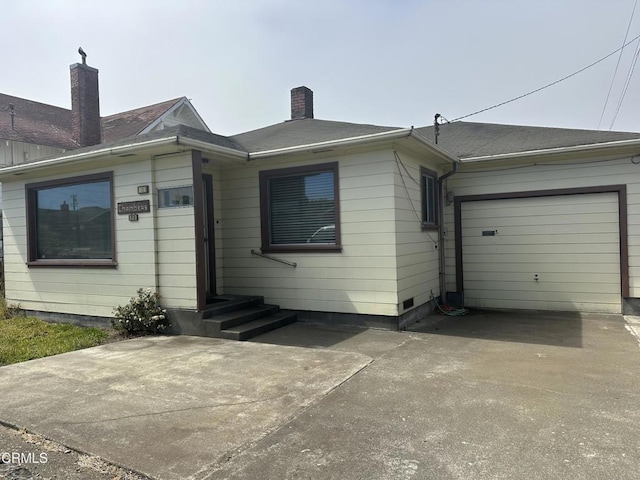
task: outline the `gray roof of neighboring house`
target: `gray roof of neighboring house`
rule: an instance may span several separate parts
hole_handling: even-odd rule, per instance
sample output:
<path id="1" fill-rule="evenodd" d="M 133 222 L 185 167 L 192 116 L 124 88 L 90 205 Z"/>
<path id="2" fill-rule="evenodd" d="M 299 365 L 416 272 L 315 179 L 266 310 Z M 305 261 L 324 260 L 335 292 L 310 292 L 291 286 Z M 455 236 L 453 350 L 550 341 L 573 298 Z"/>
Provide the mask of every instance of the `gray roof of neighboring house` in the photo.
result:
<path id="1" fill-rule="evenodd" d="M 619 132 L 524 126 L 466 122 L 457 122 L 440 125 L 438 145 L 461 159 L 468 158 L 531 151 L 602 143 L 640 138 L 640 133 L 634 132 Z M 434 142 L 434 126 L 416 128 L 417 132 Z"/>
<path id="2" fill-rule="evenodd" d="M 127 111 L 104 117 L 101 119 L 102 129 L 102 142 L 106 143 L 139 134 L 152 123 L 185 97 L 181 97 L 156 104 L 143 107 Z"/>
<path id="3" fill-rule="evenodd" d="M 28 100 L 0 93 L 0 139 L 9 140 L 67 149 L 77 149 L 78 145 L 73 140 L 71 110 Z M 119 113 L 101 118 L 102 130 L 102 143 L 106 144 L 137 135 L 151 124 L 183 98 L 182 97 L 167 101 Z M 14 105 L 14 125 L 12 129 L 9 105 Z"/>
<path id="4" fill-rule="evenodd" d="M 228 138 L 246 151 L 251 152 L 265 151 L 341 139 L 374 134 L 398 129 L 399 127 L 380 126 L 313 119 L 301 119 L 288 121 L 232 136 Z"/>
<path id="5" fill-rule="evenodd" d="M 4 94 L 0 94 L 0 139 L 68 149 L 76 148 L 77 144 L 72 139 L 71 114 L 70 110 L 25 99 Z M 12 129 L 10 110 L 10 105 L 14 106 L 14 124 Z"/>

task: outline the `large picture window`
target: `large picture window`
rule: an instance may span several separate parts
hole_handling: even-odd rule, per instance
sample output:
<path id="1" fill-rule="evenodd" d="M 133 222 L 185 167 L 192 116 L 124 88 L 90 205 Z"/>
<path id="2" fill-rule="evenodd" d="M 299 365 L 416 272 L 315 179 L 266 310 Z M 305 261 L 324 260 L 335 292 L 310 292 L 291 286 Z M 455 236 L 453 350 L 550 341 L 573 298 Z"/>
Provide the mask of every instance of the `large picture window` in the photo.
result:
<path id="1" fill-rule="evenodd" d="M 438 225 L 438 204 L 437 173 L 421 166 L 421 186 L 422 208 L 422 222 L 424 227 L 434 227 Z"/>
<path id="2" fill-rule="evenodd" d="M 105 173 L 26 185 L 28 238 L 29 265 L 115 265 L 113 226 L 112 173 Z"/>
<path id="3" fill-rule="evenodd" d="M 262 239 L 262 250 L 267 252 L 306 251 L 335 251 L 340 249 L 338 163 L 326 164 L 273 170 L 260 172 Z"/>

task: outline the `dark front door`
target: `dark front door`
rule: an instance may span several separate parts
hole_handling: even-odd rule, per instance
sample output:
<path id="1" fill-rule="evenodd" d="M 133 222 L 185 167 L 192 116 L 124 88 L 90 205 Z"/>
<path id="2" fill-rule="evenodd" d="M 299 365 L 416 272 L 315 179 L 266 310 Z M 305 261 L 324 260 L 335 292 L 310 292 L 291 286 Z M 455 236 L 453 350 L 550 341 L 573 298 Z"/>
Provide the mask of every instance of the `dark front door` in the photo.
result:
<path id="1" fill-rule="evenodd" d="M 213 192 L 213 187 L 212 176 L 204 173 L 202 177 L 203 187 L 203 224 L 204 254 L 204 262 L 206 290 L 206 294 L 208 298 L 216 295 L 216 281 L 215 258 L 215 241 L 214 234 L 215 230 L 214 225 Z"/>

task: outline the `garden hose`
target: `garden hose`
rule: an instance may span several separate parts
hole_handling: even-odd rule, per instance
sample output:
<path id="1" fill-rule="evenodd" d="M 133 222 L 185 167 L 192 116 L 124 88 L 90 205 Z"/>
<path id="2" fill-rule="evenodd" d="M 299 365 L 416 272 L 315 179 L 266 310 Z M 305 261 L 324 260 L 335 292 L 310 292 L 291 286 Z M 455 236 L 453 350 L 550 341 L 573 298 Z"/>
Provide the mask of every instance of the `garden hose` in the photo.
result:
<path id="1" fill-rule="evenodd" d="M 438 308 L 440 312 L 448 316 L 458 316 L 467 315 L 469 312 L 469 310 L 463 307 L 454 309 L 446 305 L 441 306 L 437 300 L 433 295 L 431 298 L 434 302 Z"/>

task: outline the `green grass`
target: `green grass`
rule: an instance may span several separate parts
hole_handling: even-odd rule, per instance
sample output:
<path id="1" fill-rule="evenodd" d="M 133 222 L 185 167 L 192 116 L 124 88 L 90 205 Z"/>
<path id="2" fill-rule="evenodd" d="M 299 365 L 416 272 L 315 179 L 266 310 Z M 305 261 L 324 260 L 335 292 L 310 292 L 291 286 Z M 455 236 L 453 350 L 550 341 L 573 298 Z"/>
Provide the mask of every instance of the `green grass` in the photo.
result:
<path id="1" fill-rule="evenodd" d="M 84 328 L 73 325 L 49 323 L 35 318 L 18 316 L 13 318 L 0 319 L 0 366 L 67 352 L 98 345 L 105 343 L 109 335 L 106 331 L 98 328 Z"/>

